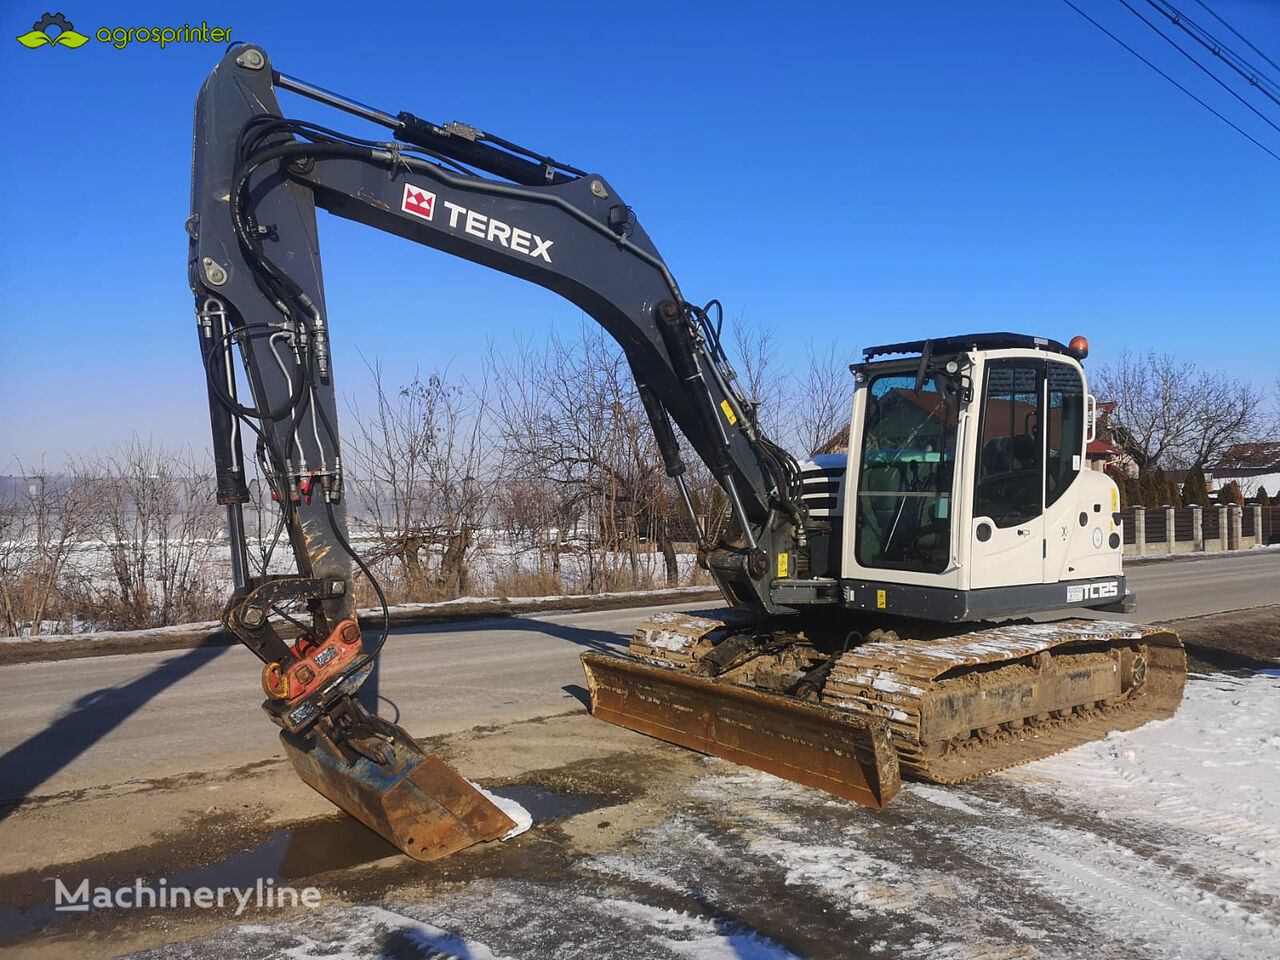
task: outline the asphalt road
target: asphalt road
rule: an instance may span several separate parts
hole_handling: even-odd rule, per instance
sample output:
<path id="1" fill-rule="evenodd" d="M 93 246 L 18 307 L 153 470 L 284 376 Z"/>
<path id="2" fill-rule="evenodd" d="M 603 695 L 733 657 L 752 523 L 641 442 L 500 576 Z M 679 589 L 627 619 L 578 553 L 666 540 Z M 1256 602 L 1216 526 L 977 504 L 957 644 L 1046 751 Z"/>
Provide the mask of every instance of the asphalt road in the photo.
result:
<path id="1" fill-rule="evenodd" d="M 259 712 L 258 661 L 238 647 L 159 652 L 0 667 L 0 801 L 87 787 L 226 768 L 280 754 L 273 726 Z M 577 656 L 586 649 L 621 649 L 639 619 L 658 609 L 706 608 L 706 603 L 475 621 L 394 631 L 382 662 L 379 682 L 380 712 L 400 721 L 414 736 L 424 737 L 581 710 L 583 679 Z M 1139 612 L 1133 619 L 1160 621 L 1275 603 L 1280 593 L 1280 553 L 1131 565 L 1129 587 L 1139 595 Z"/>

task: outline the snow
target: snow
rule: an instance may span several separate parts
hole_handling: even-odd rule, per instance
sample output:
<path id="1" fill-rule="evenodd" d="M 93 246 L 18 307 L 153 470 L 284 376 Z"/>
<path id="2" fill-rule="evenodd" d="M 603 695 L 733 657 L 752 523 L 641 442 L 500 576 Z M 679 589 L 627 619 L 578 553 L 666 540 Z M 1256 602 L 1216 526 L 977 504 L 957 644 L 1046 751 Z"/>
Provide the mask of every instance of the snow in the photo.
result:
<path id="1" fill-rule="evenodd" d="M 528 810 L 515 800 L 501 796 L 490 791 L 476 783 L 467 781 L 513 821 L 516 825 L 499 839 L 505 841 L 513 838 L 525 832 L 531 828 L 533 821 L 532 816 Z"/>
<path id="2" fill-rule="evenodd" d="M 612 917 L 641 925 L 657 932 L 655 942 L 677 955 L 695 960 L 802 960 L 797 955 L 754 933 L 722 931 L 715 920 L 669 909 L 621 899 L 605 899 L 600 904 Z"/>
<path id="3" fill-rule="evenodd" d="M 367 949 L 371 944 L 382 944 L 382 955 L 451 958 L 466 958 L 470 960 L 511 960 L 496 953 L 484 944 L 426 922 L 376 906 L 360 906 L 338 912 L 329 912 L 313 918 L 304 926 L 280 924 L 245 924 L 238 929 L 245 937 L 238 946 L 270 946 L 271 956 L 293 960 L 355 960 L 368 956 Z"/>
<path id="4" fill-rule="evenodd" d="M 1223 557 L 1233 557 L 1280 552 L 1280 544 L 1259 545 L 1248 548 L 1222 551 L 1217 550 L 1168 554 L 1164 553 L 1126 554 L 1123 561 L 1125 565 L 1156 562 L 1210 560 Z M 1148 545 L 1154 549 L 1164 546 L 1163 542 Z"/>
<path id="5" fill-rule="evenodd" d="M 1205 847 L 1214 864 L 1254 892 L 1280 898 L 1280 677 L 1268 672 L 1247 677 L 1192 675 L 1180 710 L 1171 721 L 1111 734 L 1108 738 L 1004 774 L 1030 790 L 1074 799 L 1097 809 L 1104 817 L 1143 824 L 1169 837 L 1177 836 Z"/>
<path id="6" fill-rule="evenodd" d="M 930 784 L 918 783 L 910 783 L 905 785 L 905 789 L 913 795 L 938 806 L 957 811 L 972 816 L 982 816 L 982 812 L 964 802 L 954 791 Z"/>
<path id="7" fill-rule="evenodd" d="M 1280 678 L 1270 671 L 1245 677 L 1193 676 L 1176 717 L 957 787 L 910 782 L 883 815 L 864 810 L 833 818 L 825 795 L 755 772 L 708 759 L 716 773 L 697 782 L 688 794 L 716 811 L 729 833 L 728 841 L 691 822 L 668 822 L 646 839 L 646 849 L 725 850 L 720 856 L 698 855 L 700 869 L 713 875 L 742 858 L 757 875 L 780 874 L 792 897 L 831 903 L 863 925 L 887 924 L 894 934 L 911 928 L 912 937 L 881 936 L 887 955 L 913 957 L 1136 955 L 1182 960 L 1275 957 L 1280 939 Z M 592 866 L 611 876 L 639 878 L 688 874 L 672 854 L 598 857 Z"/>
<path id="8" fill-rule="evenodd" d="M 692 638 L 686 636 L 654 632 L 648 634 L 645 641 L 649 646 L 673 652 L 682 652 L 688 649 L 692 643 Z"/>

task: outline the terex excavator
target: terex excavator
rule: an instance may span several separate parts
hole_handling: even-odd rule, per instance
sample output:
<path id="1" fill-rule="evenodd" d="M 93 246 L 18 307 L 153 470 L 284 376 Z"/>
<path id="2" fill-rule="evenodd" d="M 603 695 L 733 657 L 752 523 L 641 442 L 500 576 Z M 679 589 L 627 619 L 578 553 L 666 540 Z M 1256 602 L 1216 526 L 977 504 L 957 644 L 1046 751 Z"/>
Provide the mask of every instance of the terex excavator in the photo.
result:
<path id="1" fill-rule="evenodd" d="M 1094 411 L 1081 366 L 1088 346 L 1002 332 L 872 346 L 854 366 L 848 456 L 818 456 L 801 464 L 766 436 L 722 349 L 717 302 L 699 308 L 687 300 L 631 209 L 608 181 L 462 123 L 437 124 L 372 108 L 275 71 L 259 46 L 232 47 L 207 80 L 196 103 L 189 268 L 208 387 L 219 502 L 227 506 L 235 589 L 222 615 L 226 627 L 262 660 L 266 708 L 301 779 L 417 859 L 431 859 L 508 832 L 512 821 L 439 758 L 425 756 L 404 730 L 364 709 L 355 697 L 387 635 L 367 646 L 355 619 L 352 565 L 376 582 L 348 542 L 344 475 L 315 214 L 316 207 L 547 287 L 577 305 L 612 334 L 626 355 L 669 476 L 697 528 L 673 421 L 722 487 L 734 520 L 715 542 L 700 542 L 699 555 L 734 613 L 723 621 L 678 614 L 657 616 L 637 628 L 628 656 L 583 655 L 595 716 L 879 807 L 897 792 L 901 770 L 942 782 L 959 781 L 1174 713 L 1185 681 L 1185 656 L 1177 636 L 1162 629 L 1099 620 L 1011 621 L 1011 617 L 1069 607 L 1127 612 L 1134 605 L 1121 570 L 1122 534 L 1115 484 L 1083 462 Z M 249 498 L 241 428 L 248 428 L 298 565 L 293 575 L 251 571 L 242 507 Z M 280 114 L 276 90 L 293 92 L 391 129 L 393 140 L 364 140 Z M 251 398 L 238 388 L 237 349 Z"/>

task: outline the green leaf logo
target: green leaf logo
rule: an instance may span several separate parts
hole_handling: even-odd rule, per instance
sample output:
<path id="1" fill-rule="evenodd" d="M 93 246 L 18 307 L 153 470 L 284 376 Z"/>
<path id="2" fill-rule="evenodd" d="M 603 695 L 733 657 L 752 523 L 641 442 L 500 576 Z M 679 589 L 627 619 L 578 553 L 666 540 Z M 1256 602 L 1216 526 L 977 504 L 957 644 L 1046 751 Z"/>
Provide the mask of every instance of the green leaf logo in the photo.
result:
<path id="1" fill-rule="evenodd" d="M 60 12 L 55 14 L 45 13 L 43 17 L 34 24 L 31 31 L 16 38 L 24 46 L 31 49 L 43 46 L 64 46 L 75 49 L 89 42 L 90 38 L 75 31 L 72 23 Z M 51 36 L 48 32 L 51 27 L 56 29 Z"/>
<path id="2" fill-rule="evenodd" d="M 72 30 L 68 29 L 58 34 L 52 42 L 55 44 L 61 44 L 73 48 L 77 48 L 88 42 L 90 38 Z"/>
<path id="3" fill-rule="evenodd" d="M 33 48 L 52 43 L 50 39 L 42 30 L 33 30 L 16 38 L 20 43 L 29 48 Z"/>

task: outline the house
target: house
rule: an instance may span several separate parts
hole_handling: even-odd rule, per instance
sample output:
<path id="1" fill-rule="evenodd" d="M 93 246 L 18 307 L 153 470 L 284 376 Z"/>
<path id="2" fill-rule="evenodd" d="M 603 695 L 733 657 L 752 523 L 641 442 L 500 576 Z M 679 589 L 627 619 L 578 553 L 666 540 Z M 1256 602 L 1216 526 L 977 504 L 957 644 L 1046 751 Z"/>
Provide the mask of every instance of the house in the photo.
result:
<path id="1" fill-rule="evenodd" d="M 1265 488 L 1271 496 L 1280 490 L 1280 442 L 1236 443 L 1228 448 L 1217 463 L 1206 469 L 1206 477 L 1210 482 L 1210 489 L 1220 489 L 1231 481 L 1237 482 L 1244 497 L 1249 500 L 1256 496 L 1259 488 Z"/>
<path id="2" fill-rule="evenodd" d="M 1115 401 L 1099 401 L 1096 405 L 1094 439 L 1089 441 L 1086 450 L 1086 458 L 1089 468 L 1098 471 L 1105 471 L 1109 465 L 1130 478 L 1137 478 L 1139 471 L 1137 464 L 1132 457 L 1114 445 L 1114 440 L 1110 423 L 1110 418 L 1118 406 Z"/>

